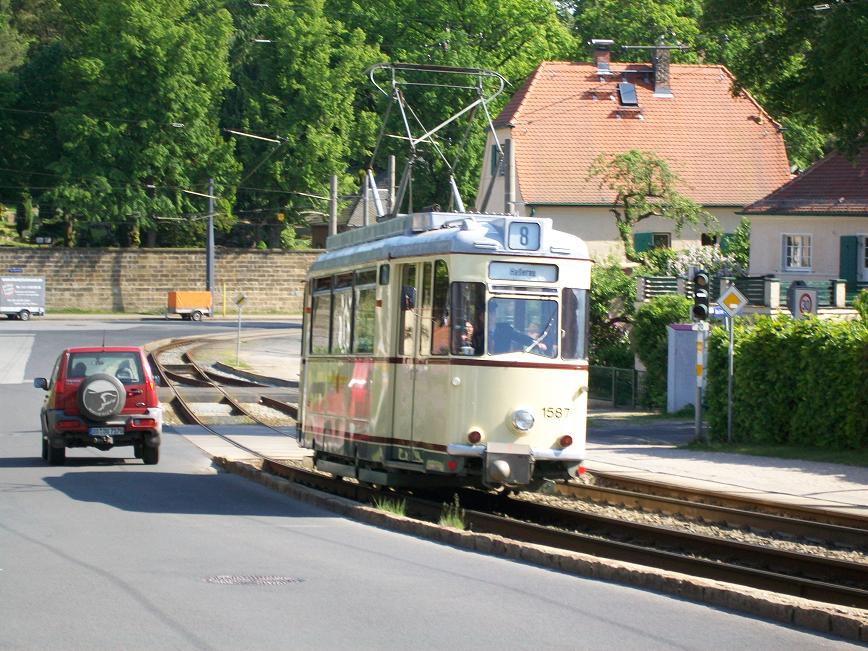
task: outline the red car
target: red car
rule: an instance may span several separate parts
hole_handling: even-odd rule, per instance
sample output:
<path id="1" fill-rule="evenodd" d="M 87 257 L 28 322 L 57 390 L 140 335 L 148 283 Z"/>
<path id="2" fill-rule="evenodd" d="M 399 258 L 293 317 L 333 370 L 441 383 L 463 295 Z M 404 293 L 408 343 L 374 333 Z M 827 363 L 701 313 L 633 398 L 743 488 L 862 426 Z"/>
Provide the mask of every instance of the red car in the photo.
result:
<path id="1" fill-rule="evenodd" d="M 64 349 L 56 362 L 50 379 L 40 377 L 34 380 L 34 386 L 48 392 L 41 411 L 42 443 L 42 458 L 52 465 L 64 465 L 66 448 L 89 447 L 106 450 L 119 446 L 133 446 L 136 458 L 141 458 L 145 464 L 158 464 L 162 429 L 162 412 L 157 393 L 155 380 L 142 347 L 84 347 Z"/>

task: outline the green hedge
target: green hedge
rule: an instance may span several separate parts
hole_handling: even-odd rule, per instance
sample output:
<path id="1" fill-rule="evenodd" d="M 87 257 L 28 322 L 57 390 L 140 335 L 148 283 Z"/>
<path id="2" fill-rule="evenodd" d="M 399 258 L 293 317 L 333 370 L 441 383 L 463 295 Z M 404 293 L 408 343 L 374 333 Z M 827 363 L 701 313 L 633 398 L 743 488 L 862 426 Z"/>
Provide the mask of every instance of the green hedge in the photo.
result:
<path id="1" fill-rule="evenodd" d="M 641 306 L 636 315 L 630 337 L 633 347 L 646 369 L 645 381 L 640 401 L 644 405 L 656 408 L 665 408 L 667 400 L 668 333 L 667 328 L 668 324 L 689 322 L 692 301 L 682 296 L 673 294 L 656 297 Z"/>
<path id="2" fill-rule="evenodd" d="M 761 317 L 752 325 L 736 326 L 734 341 L 733 418 L 733 439 L 740 442 L 791 444 L 836 449 L 855 449 L 868 445 L 868 329 L 861 321 L 839 322 Z M 712 438 L 725 441 L 727 428 L 727 334 L 722 328 L 714 328 L 710 338 L 706 398 L 708 422 Z"/>

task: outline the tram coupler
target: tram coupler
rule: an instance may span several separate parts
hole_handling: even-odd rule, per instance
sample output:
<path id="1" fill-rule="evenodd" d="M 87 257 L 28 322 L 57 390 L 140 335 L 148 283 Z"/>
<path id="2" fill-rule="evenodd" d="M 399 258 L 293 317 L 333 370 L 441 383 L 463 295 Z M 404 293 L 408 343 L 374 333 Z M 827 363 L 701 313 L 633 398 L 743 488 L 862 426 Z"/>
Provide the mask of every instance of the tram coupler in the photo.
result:
<path id="1" fill-rule="evenodd" d="M 488 485 L 526 485 L 530 483 L 533 470 L 530 446 L 517 444 L 490 442 L 487 446 L 483 463 L 483 482 Z"/>

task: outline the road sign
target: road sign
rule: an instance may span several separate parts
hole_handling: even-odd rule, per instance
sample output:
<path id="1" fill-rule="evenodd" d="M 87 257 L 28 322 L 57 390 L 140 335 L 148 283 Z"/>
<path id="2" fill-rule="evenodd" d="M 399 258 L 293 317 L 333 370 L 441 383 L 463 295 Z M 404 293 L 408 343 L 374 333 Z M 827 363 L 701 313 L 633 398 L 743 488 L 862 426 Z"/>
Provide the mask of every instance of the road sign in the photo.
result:
<path id="1" fill-rule="evenodd" d="M 794 308 L 793 312 L 796 319 L 801 319 L 808 315 L 817 313 L 817 293 L 815 289 L 802 288 L 800 287 L 794 291 Z"/>
<path id="2" fill-rule="evenodd" d="M 240 308 L 246 301 L 246 297 L 244 294 L 240 294 L 236 297 L 235 301 L 236 305 Z"/>
<path id="3" fill-rule="evenodd" d="M 717 304 L 731 317 L 736 316 L 744 306 L 748 304 L 748 299 L 733 285 L 728 288 L 720 297 Z"/>

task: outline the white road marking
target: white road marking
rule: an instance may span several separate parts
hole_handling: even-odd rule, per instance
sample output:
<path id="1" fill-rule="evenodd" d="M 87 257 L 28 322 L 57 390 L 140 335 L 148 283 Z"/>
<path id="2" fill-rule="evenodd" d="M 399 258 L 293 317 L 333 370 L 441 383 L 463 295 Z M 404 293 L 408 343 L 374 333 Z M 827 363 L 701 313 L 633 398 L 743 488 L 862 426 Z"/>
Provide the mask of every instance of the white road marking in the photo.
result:
<path id="1" fill-rule="evenodd" d="M 0 335 L 0 384 L 23 384 L 26 365 L 31 353 L 35 335 Z"/>

